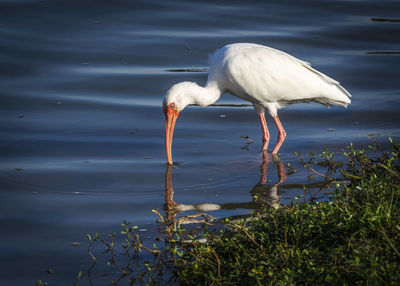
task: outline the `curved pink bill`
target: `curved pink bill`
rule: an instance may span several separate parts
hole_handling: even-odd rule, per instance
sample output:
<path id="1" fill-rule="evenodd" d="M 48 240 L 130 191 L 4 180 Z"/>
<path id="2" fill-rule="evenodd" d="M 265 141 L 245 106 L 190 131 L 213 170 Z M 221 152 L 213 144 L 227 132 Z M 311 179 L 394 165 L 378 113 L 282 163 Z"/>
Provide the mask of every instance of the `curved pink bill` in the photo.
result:
<path id="1" fill-rule="evenodd" d="M 178 112 L 167 112 L 166 115 L 165 137 L 165 143 L 167 159 L 169 164 L 172 165 L 173 163 L 172 158 L 172 154 L 171 152 L 173 135 L 175 124 L 179 114 Z"/>

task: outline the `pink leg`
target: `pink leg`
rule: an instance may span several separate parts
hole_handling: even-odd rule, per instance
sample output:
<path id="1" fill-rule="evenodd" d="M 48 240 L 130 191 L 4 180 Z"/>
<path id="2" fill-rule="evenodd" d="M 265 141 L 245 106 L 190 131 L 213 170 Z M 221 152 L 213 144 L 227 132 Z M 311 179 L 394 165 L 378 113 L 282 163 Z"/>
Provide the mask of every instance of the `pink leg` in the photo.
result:
<path id="1" fill-rule="evenodd" d="M 259 117 L 262 129 L 263 135 L 262 142 L 263 140 L 263 145 L 262 150 L 267 150 L 269 142 L 270 135 L 268 130 L 266 121 L 265 117 L 264 112 L 260 114 Z"/>
<path id="2" fill-rule="evenodd" d="M 286 135 L 286 133 L 280 121 L 278 116 L 277 115 L 273 117 L 275 121 L 276 125 L 278 129 L 278 139 L 276 144 L 272 152 L 272 154 L 277 154 L 277 153 L 285 139 Z"/>

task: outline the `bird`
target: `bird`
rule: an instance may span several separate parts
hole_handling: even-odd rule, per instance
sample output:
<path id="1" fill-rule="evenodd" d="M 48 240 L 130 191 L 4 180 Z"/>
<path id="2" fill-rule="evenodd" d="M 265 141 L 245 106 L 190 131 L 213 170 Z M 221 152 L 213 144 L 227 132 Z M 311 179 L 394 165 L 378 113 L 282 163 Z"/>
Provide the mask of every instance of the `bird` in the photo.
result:
<path id="1" fill-rule="evenodd" d="M 216 51 L 210 58 L 210 66 L 207 80 L 204 88 L 196 83 L 187 81 L 174 84 L 167 92 L 163 100 L 163 111 L 166 119 L 165 132 L 165 145 L 168 164 L 173 164 L 171 151 L 174 128 L 180 112 L 188 105 L 197 105 L 205 107 L 214 103 L 225 93 L 229 93 L 234 96 L 250 102 L 258 115 L 262 131 L 262 150 L 267 150 L 270 137 L 265 116 L 265 109 L 273 119 L 278 129 L 278 136 L 277 141 L 271 153 L 276 155 L 286 137 L 286 133 L 278 116 L 278 110 L 290 104 L 305 102 L 316 102 L 326 106 L 346 106 L 351 103 L 351 94 L 337 81 L 313 68 L 310 63 L 306 62 L 280 50 L 254 43 L 233 43 L 225 46 Z"/>

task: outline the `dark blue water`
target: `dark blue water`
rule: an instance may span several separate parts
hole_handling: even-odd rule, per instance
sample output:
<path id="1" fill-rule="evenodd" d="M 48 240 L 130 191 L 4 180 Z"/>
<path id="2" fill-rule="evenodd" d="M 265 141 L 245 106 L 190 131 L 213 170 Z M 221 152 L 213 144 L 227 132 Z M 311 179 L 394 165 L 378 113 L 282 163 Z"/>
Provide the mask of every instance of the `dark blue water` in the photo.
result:
<path id="1" fill-rule="evenodd" d="M 174 136 L 173 159 L 181 164 L 171 170 L 175 202 L 188 205 L 207 203 L 218 204 L 222 209 L 209 213 L 218 218 L 246 214 L 258 206 L 253 199 L 257 193 L 265 197 L 275 184 L 282 204 L 303 193 L 301 185 L 307 183 L 307 171 L 302 169 L 294 153 L 320 152 L 326 147 L 336 152 L 352 141 L 358 146 L 369 144 L 368 135 L 377 136 L 381 142 L 387 142 L 387 137 L 400 138 L 400 104 L 400 23 L 381 19 L 400 19 L 400 3 L 395 1 L 161 1 L 68 1 L 0 0 L 0 262 L 1 285 L 33 285 L 39 278 L 53 285 L 71 285 L 80 269 L 85 273 L 91 263 L 87 250 L 86 233 L 108 234 L 117 230 L 124 219 L 142 228 L 142 237 L 150 246 L 157 232 L 156 218 L 151 209 L 162 210 L 165 200 L 164 116 L 161 107 L 162 97 L 172 84 L 186 80 L 205 83 L 207 72 L 170 72 L 171 69 L 207 68 L 208 55 L 223 45 L 236 42 L 252 42 L 277 48 L 312 63 L 315 68 L 340 81 L 352 94 L 352 104 L 347 108 L 328 108 L 315 104 L 299 104 L 282 109 L 279 114 L 288 135 L 279 155 L 282 162 L 296 167 L 299 171 L 281 180 L 278 167 L 270 160 L 265 164 L 261 152 L 261 131 L 256 114 L 251 107 L 189 107 L 180 115 Z M 244 102 L 225 94 L 218 104 L 236 104 Z M 277 132 L 272 120 L 268 119 L 273 145 Z M 254 141 L 245 150 L 246 140 L 240 136 L 248 136 Z M 268 177 L 260 187 L 265 172 Z M 80 242 L 81 246 L 72 246 L 72 242 Z"/>

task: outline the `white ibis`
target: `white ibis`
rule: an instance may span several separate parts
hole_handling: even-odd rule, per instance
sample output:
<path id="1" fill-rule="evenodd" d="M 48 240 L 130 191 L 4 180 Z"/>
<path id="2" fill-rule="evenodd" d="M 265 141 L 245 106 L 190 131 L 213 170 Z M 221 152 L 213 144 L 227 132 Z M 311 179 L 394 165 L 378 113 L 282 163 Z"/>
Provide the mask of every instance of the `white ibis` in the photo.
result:
<path id="1" fill-rule="evenodd" d="M 171 149 L 174 127 L 179 113 L 188 105 L 193 104 L 203 106 L 207 106 L 217 101 L 223 93 L 228 92 L 235 96 L 248 101 L 252 103 L 259 117 L 263 134 L 263 150 L 267 150 L 270 137 L 265 118 L 264 112 L 265 108 L 273 118 L 279 132 L 277 142 L 271 153 L 276 154 L 284 141 L 286 134 L 277 114 L 277 110 L 289 104 L 304 102 L 316 102 L 328 106 L 333 105 L 346 106 L 351 103 L 350 99 L 351 95 L 335 80 L 312 68 L 309 63 L 296 58 L 284 52 L 262 45 L 246 43 L 238 43 L 227 45 L 216 51 L 211 58 L 208 78 L 204 88 L 193 82 L 183 82 L 173 85 L 166 94 L 163 103 L 163 108 L 166 118 L 166 125 L 165 140 L 168 163 L 173 165 Z"/>

